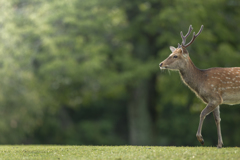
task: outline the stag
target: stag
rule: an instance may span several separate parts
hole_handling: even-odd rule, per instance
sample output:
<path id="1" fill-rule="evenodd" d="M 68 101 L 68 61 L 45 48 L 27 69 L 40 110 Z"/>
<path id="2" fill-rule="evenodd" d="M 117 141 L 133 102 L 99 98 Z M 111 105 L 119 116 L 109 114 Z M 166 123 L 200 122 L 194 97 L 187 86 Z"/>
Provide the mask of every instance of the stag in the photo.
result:
<path id="1" fill-rule="evenodd" d="M 240 103 L 240 67 L 222 68 L 219 67 L 206 69 L 198 69 L 194 64 L 190 58 L 188 52 L 186 48 L 192 44 L 196 38 L 203 30 L 203 24 L 196 36 L 194 31 L 193 36 L 190 42 L 186 44 L 186 39 L 192 31 L 192 25 L 190 25 L 189 29 L 186 35 L 183 35 L 182 30 L 180 33 L 182 40 L 181 46 L 179 43 L 177 48 L 170 46 L 170 50 L 173 52 L 164 61 L 159 64 L 160 69 L 164 69 L 173 70 L 179 71 L 181 79 L 207 106 L 201 111 L 199 124 L 196 136 L 199 142 L 204 146 L 204 141 L 203 137 L 201 133 L 203 122 L 206 116 L 212 112 L 213 112 L 214 119 L 217 127 L 218 141 L 217 148 L 222 148 L 223 143 L 222 139 L 220 121 L 221 121 L 220 114 L 220 104 L 227 104 L 231 105 Z"/>

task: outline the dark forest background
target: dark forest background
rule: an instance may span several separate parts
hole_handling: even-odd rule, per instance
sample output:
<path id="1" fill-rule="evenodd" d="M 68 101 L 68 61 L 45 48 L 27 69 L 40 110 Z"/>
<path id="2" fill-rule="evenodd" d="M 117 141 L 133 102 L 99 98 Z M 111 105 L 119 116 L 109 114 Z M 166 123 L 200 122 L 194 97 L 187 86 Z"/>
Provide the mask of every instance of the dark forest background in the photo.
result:
<path id="1" fill-rule="evenodd" d="M 1 0 L 0 31 L 0 144 L 64 144 L 87 145 L 160 145 L 193 146 L 200 145 L 195 136 L 197 131 L 200 112 L 205 106 L 182 82 L 177 72 L 160 71 L 158 64 L 171 53 L 169 49 L 170 45 L 176 46 L 181 42 L 180 31 L 186 33 L 191 23 L 196 33 L 203 23 L 204 28 L 202 33 L 188 49 L 190 56 L 197 67 L 203 69 L 214 67 L 229 67 L 240 66 L 240 0 L 196 0 L 192 1 L 186 0 L 68 0 Z M 228 106 L 222 105 L 221 110 L 223 142 L 227 146 L 240 146 L 240 105 Z M 217 145 L 217 130 L 211 113 L 204 122 L 202 134 L 205 140 L 205 146 Z"/>

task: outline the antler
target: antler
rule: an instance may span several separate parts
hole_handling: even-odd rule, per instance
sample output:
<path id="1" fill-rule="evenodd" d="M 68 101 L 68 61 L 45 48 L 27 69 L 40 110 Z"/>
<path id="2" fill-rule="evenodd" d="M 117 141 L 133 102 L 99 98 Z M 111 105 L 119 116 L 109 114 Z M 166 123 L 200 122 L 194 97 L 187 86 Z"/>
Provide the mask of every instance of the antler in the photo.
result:
<path id="1" fill-rule="evenodd" d="M 189 28 L 188 32 L 184 37 L 182 30 L 180 33 L 182 40 L 182 45 L 185 45 L 186 39 L 189 35 L 191 32 L 193 28 L 192 29 L 192 25 L 190 25 Z"/>
<path id="2" fill-rule="evenodd" d="M 192 29 L 192 25 L 190 25 L 189 28 L 188 33 L 184 36 L 181 30 L 180 34 L 182 39 L 182 44 L 181 46 L 178 42 L 178 48 L 180 48 L 182 46 L 186 48 L 187 47 L 191 45 L 195 39 L 202 31 L 204 26 L 202 25 L 198 33 L 195 35 L 195 32 L 193 32 L 193 36 L 190 42 L 186 45 L 185 46 L 186 40 L 186 39 L 189 35 L 191 32 L 193 28 Z"/>

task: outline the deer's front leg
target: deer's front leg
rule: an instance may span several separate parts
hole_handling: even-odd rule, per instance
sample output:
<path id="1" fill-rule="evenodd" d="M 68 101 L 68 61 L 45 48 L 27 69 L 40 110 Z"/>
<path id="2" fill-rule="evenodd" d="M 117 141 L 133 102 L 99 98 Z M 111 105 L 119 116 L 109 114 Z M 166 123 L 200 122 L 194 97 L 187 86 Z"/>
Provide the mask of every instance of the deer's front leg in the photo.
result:
<path id="1" fill-rule="evenodd" d="M 204 145 L 204 140 L 201 134 L 201 133 L 203 122 L 206 116 L 214 110 L 215 110 L 215 108 L 219 105 L 217 105 L 214 103 L 208 103 L 208 104 L 202 111 L 200 115 L 200 118 L 198 130 L 196 136 L 199 142 L 203 145 Z"/>
<path id="2" fill-rule="evenodd" d="M 219 105 L 213 112 L 213 114 L 217 128 L 218 138 L 218 143 L 217 147 L 220 148 L 222 148 L 223 143 L 222 139 L 221 130 L 220 123 L 221 119 L 220 116 L 220 112 Z"/>

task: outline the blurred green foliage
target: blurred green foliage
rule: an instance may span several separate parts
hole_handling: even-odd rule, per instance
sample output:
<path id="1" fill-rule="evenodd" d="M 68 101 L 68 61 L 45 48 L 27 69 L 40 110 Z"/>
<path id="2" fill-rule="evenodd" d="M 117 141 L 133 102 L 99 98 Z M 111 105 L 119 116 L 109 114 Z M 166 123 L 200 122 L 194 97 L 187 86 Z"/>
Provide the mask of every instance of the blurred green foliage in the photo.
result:
<path id="1" fill-rule="evenodd" d="M 181 42 L 180 31 L 186 32 L 189 25 L 193 25 L 196 32 L 203 23 L 204 29 L 193 45 L 189 47 L 190 56 L 197 67 L 202 68 L 239 66 L 240 54 L 240 31 L 239 27 L 240 21 L 240 3 L 235 0 L 213 0 L 203 1 L 171 0 L 167 1 L 153 0 L 128 0 L 60 0 L 0 0 L 2 16 L 0 18 L 0 78 L 0 144 L 7 144 L 23 143 L 109 145 L 131 144 L 142 145 L 198 145 L 195 135 L 197 129 L 200 111 L 204 108 L 204 104 L 182 83 L 177 72 L 159 71 L 158 64 L 170 54 L 169 45 L 175 45 Z M 231 146 L 240 145 L 240 128 L 239 107 L 222 106 L 221 111 L 223 140 L 225 145 Z M 209 115 L 204 122 L 203 135 L 207 145 L 216 144 L 217 140 L 216 129 L 213 118 Z"/>

